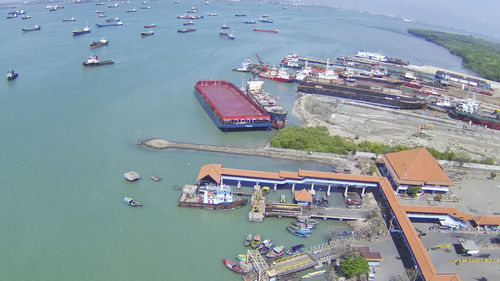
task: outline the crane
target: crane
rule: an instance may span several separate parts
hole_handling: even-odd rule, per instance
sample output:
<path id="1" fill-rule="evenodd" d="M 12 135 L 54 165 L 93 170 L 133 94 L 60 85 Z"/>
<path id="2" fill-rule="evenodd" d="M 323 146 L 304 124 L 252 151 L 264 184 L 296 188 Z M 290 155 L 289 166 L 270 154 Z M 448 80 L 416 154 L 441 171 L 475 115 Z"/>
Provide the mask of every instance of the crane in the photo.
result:
<path id="1" fill-rule="evenodd" d="M 257 53 L 255 54 L 258 60 L 262 70 L 265 71 L 269 70 L 268 69 L 268 67 L 266 66 L 264 66 Z"/>

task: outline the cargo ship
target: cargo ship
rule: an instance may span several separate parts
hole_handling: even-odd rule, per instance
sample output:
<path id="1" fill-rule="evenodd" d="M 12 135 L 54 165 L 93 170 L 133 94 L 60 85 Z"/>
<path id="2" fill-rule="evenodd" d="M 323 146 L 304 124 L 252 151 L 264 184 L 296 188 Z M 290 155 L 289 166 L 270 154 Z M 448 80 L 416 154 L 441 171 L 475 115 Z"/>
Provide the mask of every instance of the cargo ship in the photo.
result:
<path id="1" fill-rule="evenodd" d="M 101 47 L 106 46 L 108 45 L 108 41 L 106 37 L 101 38 L 99 41 L 92 41 L 90 45 L 91 48 L 97 48 Z"/>
<path id="2" fill-rule="evenodd" d="M 103 27 L 120 26 L 124 24 L 120 21 L 116 21 L 118 22 L 101 23 L 96 24 L 96 26 L 100 28 Z"/>
<path id="3" fill-rule="evenodd" d="M 197 31 L 196 30 L 195 28 L 188 28 L 186 29 L 178 29 L 177 32 L 180 33 L 185 33 Z"/>
<path id="4" fill-rule="evenodd" d="M 25 32 L 36 31 L 41 30 L 41 26 L 40 25 L 36 25 L 32 28 L 23 28 L 22 31 Z"/>
<path id="5" fill-rule="evenodd" d="M 298 91 L 305 93 L 318 94 L 354 100 L 360 102 L 398 109 L 420 109 L 426 107 L 426 101 L 416 98 L 404 96 L 393 89 L 385 91 L 380 89 L 380 87 L 375 87 L 339 80 L 327 80 L 314 77 L 306 77 L 298 86 Z"/>
<path id="6" fill-rule="evenodd" d="M 269 114 L 272 122 L 272 127 L 279 130 L 285 127 L 287 112 L 279 103 L 279 99 L 277 100 L 270 94 L 263 90 L 263 85 L 264 81 L 260 80 L 251 80 L 247 82 L 246 91 L 247 95 L 251 97 L 255 102 Z"/>
<path id="7" fill-rule="evenodd" d="M 252 29 L 257 32 L 262 32 L 275 33 L 279 33 L 279 29 L 272 30 L 264 29 L 260 29 L 254 28 L 256 29 Z"/>
<path id="8" fill-rule="evenodd" d="M 500 110 L 496 110 L 493 114 L 488 114 L 481 111 L 479 104 L 476 100 L 472 99 L 468 99 L 463 102 L 458 104 L 455 109 L 449 112 L 450 117 L 461 120 L 467 121 L 493 129 L 500 130 Z"/>
<path id="9" fill-rule="evenodd" d="M 73 36 L 76 36 L 84 34 L 89 33 L 91 32 L 90 27 L 89 29 L 88 25 L 80 29 L 76 29 L 72 31 Z"/>
<path id="10" fill-rule="evenodd" d="M 248 202 L 247 198 L 237 196 L 233 194 L 231 187 L 224 185 L 219 185 L 208 184 L 199 186 L 193 185 L 185 185 L 182 193 L 177 204 L 182 207 L 193 207 L 209 209 L 235 209 L 243 206 Z"/>
<path id="11" fill-rule="evenodd" d="M 218 128 L 225 131 L 243 129 L 269 129 L 272 125 L 269 114 L 255 103 L 251 98 L 233 84 L 229 82 L 220 80 L 201 80 L 196 83 L 194 94 Z"/>

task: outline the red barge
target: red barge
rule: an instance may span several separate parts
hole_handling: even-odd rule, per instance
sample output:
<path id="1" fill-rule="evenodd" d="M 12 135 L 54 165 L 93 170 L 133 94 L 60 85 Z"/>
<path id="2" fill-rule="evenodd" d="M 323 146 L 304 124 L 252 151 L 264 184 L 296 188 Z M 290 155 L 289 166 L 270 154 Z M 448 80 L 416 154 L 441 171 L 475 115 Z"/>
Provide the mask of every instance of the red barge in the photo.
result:
<path id="1" fill-rule="evenodd" d="M 270 115 L 241 90 L 231 83 L 226 81 L 218 80 L 200 80 L 195 85 L 195 96 L 219 129 L 226 131 L 236 129 L 269 129 L 272 125 Z"/>
<path id="2" fill-rule="evenodd" d="M 271 30 L 264 29 L 260 29 L 254 28 L 256 29 L 252 29 L 257 32 L 262 32 L 275 33 L 279 33 L 279 29 Z"/>

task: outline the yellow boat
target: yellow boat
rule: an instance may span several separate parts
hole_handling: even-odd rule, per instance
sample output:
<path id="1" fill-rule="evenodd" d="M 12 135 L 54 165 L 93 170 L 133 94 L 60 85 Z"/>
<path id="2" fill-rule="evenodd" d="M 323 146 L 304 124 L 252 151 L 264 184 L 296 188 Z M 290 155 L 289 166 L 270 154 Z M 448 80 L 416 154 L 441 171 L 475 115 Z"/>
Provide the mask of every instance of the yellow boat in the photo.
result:
<path id="1" fill-rule="evenodd" d="M 269 192 L 270 188 L 267 186 L 263 186 L 262 189 L 262 191 L 266 191 Z"/>
<path id="2" fill-rule="evenodd" d="M 286 198 L 284 194 L 282 194 L 280 199 L 280 203 L 286 203 Z"/>

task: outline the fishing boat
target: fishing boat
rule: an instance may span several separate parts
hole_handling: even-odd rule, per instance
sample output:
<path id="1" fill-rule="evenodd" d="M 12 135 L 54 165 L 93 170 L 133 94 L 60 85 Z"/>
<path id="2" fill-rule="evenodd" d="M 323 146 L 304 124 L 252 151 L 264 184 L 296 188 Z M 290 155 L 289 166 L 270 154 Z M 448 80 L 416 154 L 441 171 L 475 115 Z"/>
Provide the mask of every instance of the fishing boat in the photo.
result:
<path id="1" fill-rule="evenodd" d="M 310 224 L 298 222 L 293 223 L 294 226 L 307 229 L 313 229 L 317 227 L 313 224 Z"/>
<path id="2" fill-rule="evenodd" d="M 345 202 L 347 205 L 361 206 L 363 204 L 362 201 L 354 199 L 346 199 Z"/>
<path id="3" fill-rule="evenodd" d="M 143 37 L 145 36 L 149 36 L 154 35 L 155 32 L 152 30 L 147 30 L 149 31 L 144 31 L 140 33 L 142 37 L 143 35 Z"/>
<path id="4" fill-rule="evenodd" d="M 72 17 L 67 19 L 62 19 L 63 22 L 69 22 L 76 21 L 76 18 Z"/>
<path id="5" fill-rule="evenodd" d="M 230 26 L 228 26 L 224 23 L 221 27 L 221 29 L 230 29 Z"/>
<path id="6" fill-rule="evenodd" d="M 153 175 L 150 177 L 153 181 L 158 182 L 162 180 L 160 177 Z"/>
<path id="7" fill-rule="evenodd" d="M 293 255 L 303 252 L 305 248 L 304 244 L 299 244 L 294 246 L 292 246 L 287 252 L 286 251 L 287 255 Z"/>
<path id="8" fill-rule="evenodd" d="M 281 256 L 285 251 L 285 250 L 284 246 L 278 246 L 276 247 L 275 247 L 270 251 L 266 254 L 266 257 L 271 258 L 275 258 Z"/>
<path id="9" fill-rule="evenodd" d="M 254 31 L 259 32 L 275 33 L 279 33 L 279 29 L 270 30 L 266 29 L 258 29 L 257 28 L 253 29 Z"/>
<path id="10" fill-rule="evenodd" d="M 194 22 L 192 21 L 188 21 L 190 22 L 185 22 L 182 24 L 186 26 L 187 25 L 194 25 Z"/>
<path id="11" fill-rule="evenodd" d="M 244 254 L 239 254 L 235 257 L 239 260 L 242 261 L 246 261 L 246 257 L 248 257 Z"/>
<path id="12" fill-rule="evenodd" d="M 264 239 L 257 249 L 259 250 L 262 249 L 268 249 L 272 247 L 273 243 L 270 238 L 268 239 Z"/>
<path id="13" fill-rule="evenodd" d="M 311 229 L 295 226 L 292 226 L 292 230 L 293 228 L 296 232 L 304 234 L 311 234 Z"/>
<path id="14" fill-rule="evenodd" d="M 124 25 L 123 24 L 123 22 L 119 21 L 115 22 L 99 23 L 95 25 L 100 28 L 103 27 L 120 26 Z"/>
<path id="15" fill-rule="evenodd" d="M 252 20 L 248 20 L 250 21 L 245 21 L 242 23 L 247 24 L 256 24 L 256 21 Z"/>
<path id="16" fill-rule="evenodd" d="M 144 25 L 144 28 L 153 28 L 157 26 L 155 24 L 151 24 L 149 25 Z"/>
<path id="17" fill-rule="evenodd" d="M 244 242 L 244 245 L 247 246 L 245 247 L 250 246 L 251 242 L 252 242 L 252 238 L 253 238 L 252 234 L 249 234 L 246 238 Z"/>
<path id="18" fill-rule="evenodd" d="M 91 31 L 91 30 L 88 26 L 88 25 L 80 29 L 76 29 L 72 31 L 73 36 L 76 36 L 88 33 L 92 32 Z"/>
<path id="19" fill-rule="evenodd" d="M 305 238 L 309 235 L 307 234 L 301 233 L 296 231 L 292 226 L 288 226 L 287 229 L 288 233 L 289 231 L 290 233 L 302 238 Z"/>
<path id="20" fill-rule="evenodd" d="M 100 61 L 97 56 L 91 56 L 86 60 L 88 61 L 82 62 L 83 66 L 99 66 L 104 65 L 113 64 L 114 62 L 110 60 Z"/>
<path id="21" fill-rule="evenodd" d="M 272 68 L 265 72 L 259 73 L 258 75 L 263 78 L 278 81 L 280 82 L 291 83 L 295 80 L 295 76 L 288 73 L 287 70 L 282 67 L 278 70 L 276 68 Z"/>
<path id="22" fill-rule="evenodd" d="M 319 224 L 319 222 L 313 219 L 308 219 L 307 218 L 306 223 L 311 225 L 315 225 Z"/>
<path id="23" fill-rule="evenodd" d="M 23 32 L 27 32 L 41 30 L 41 26 L 37 24 L 38 25 L 36 25 L 32 28 L 23 28 L 22 30 Z"/>
<path id="24" fill-rule="evenodd" d="M 197 30 L 193 28 L 188 28 L 186 29 L 178 29 L 177 32 L 180 33 L 184 33 L 193 32 Z"/>
<path id="25" fill-rule="evenodd" d="M 321 275 L 327 271 L 325 270 L 320 270 L 318 271 L 312 272 L 301 277 L 303 279 L 308 279 L 316 277 Z"/>
<path id="26" fill-rule="evenodd" d="M 144 206 L 139 202 L 136 201 L 132 198 L 128 197 L 124 197 L 122 201 L 126 204 L 130 206 L 135 207 Z"/>
<path id="27" fill-rule="evenodd" d="M 230 259 L 223 259 L 222 261 L 225 266 L 234 272 L 240 274 L 244 273 L 243 272 L 242 268 L 236 264 L 237 263 Z"/>
<path id="28" fill-rule="evenodd" d="M 220 32 L 219 35 L 222 38 L 233 40 L 235 39 L 235 37 L 233 33 L 230 34 L 225 32 Z"/>
<path id="29" fill-rule="evenodd" d="M 106 46 L 108 45 L 108 41 L 106 37 L 101 38 L 99 41 L 93 41 L 90 43 L 90 47 L 93 48 L 97 48 L 101 47 Z"/>
<path id="30" fill-rule="evenodd" d="M 13 68 L 10 68 L 7 73 L 7 80 L 12 81 L 10 80 L 14 80 L 18 77 L 18 73 L 15 72 Z"/>
<path id="31" fill-rule="evenodd" d="M 252 63 L 253 62 L 249 59 L 245 59 L 238 68 L 233 68 L 233 71 L 244 72 L 248 72 L 250 71 L 250 67 Z"/>
<path id="32" fill-rule="evenodd" d="M 261 236 L 258 234 L 256 234 L 253 238 L 250 245 L 251 245 L 252 248 L 257 248 L 261 243 Z"/>

